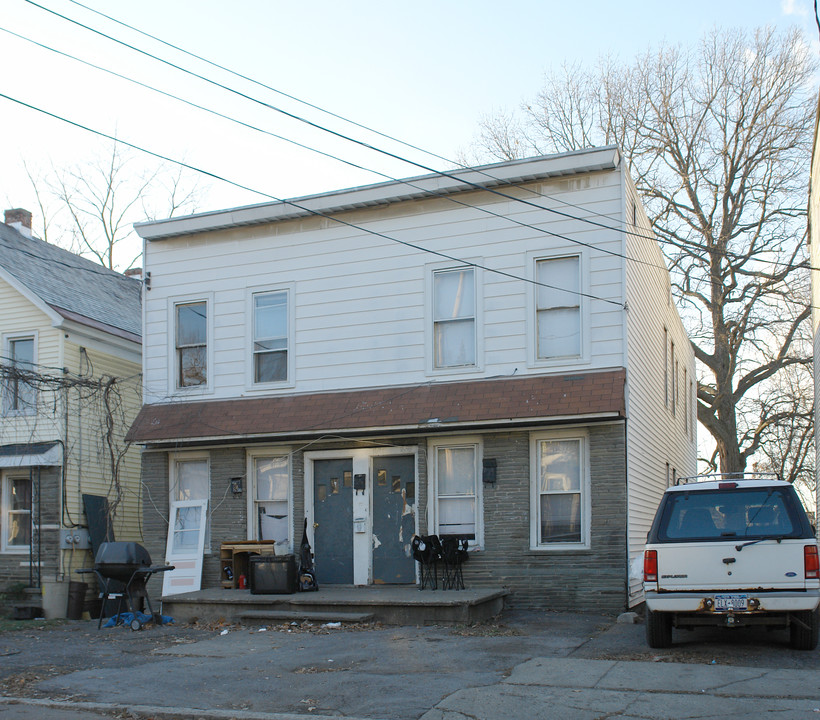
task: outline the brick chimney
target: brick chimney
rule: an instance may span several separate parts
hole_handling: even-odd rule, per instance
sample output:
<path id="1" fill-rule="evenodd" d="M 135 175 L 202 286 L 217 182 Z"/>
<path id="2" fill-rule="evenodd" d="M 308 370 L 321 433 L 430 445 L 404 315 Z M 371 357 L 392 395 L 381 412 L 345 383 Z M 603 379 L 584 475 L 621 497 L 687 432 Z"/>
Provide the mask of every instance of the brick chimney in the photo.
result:
<path id="1" fill-rule="evenodd" d="M 20 208 L 5 210 L 5 217 L 4 222 L 15 229 L 26 237 L 32 237 L 32 213 L 27 210 Z"/>
<path id="2" fill-rule="evenodd" d="M 141 267 L 136 268 L 129 268 L 124 271 L 124 276 L 134 278 L 141 280 L 143 275 L 143 271 Z"/>

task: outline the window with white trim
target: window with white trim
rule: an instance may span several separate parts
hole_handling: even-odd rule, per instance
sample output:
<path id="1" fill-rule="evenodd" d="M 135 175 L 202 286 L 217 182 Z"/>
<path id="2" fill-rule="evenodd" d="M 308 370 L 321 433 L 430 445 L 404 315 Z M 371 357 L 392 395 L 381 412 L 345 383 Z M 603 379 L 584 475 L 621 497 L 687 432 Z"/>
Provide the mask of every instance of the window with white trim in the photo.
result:
<path id="1" fill-rule="evenodd" d="M 289 325 L 288 292 L 284 290 L 272 292 L 253 293 L 253 384 L 288 382 Z"/>
<path id="2" fill-rule="evenodd" d="M 288 454 L 271 454 L 265 453 L 249 455 L 250 473 L 253 483 L 251 490 L 252 501 L 251 516 L 252 527 L 250 537 L 256 540 L 273 540 L 278 548 L 286 549 L 290 547 L 290 532 L 291 528 L 290 515 L 290 462 Z"/>
<path id="3" fill-rule="evenodd" d="M 30 476 L 28 472 L 23 473 L 17 472 L 4 472 L 2 478 L 2 518 L 0 522 L 2 526 L 2 551 L 7 552 L 28 552 L 30 547 L 32 532 L 32 485 Z"/>
<path id="4" fill-rule="evenodd" d="M 587 439 L 585 435 L 558 434 L 546 436 L 534 436 L 532 448 L 534 476 L 533 489 L 533 548 L 543 548 L 566 546 L 588 546 L 589 527 Z"/>
<path id="5" fill-rule="evenodd" d="M 207 301 L 176 303 L 174 309 L 175 322 L 176 388 L 183 388 L 207 385 L 207 332 L 208 326 Z"/>
<path id="6" fill-rule="evenodd" d="M 464 444 L 433 445 L 433 452 L 435 479 L 435 511 L 436 525 L 433 533 L 441 535 L 461 535 L 480 542 L 480 516 L 479 477 L 478 469 L 480 460 L 478 443 L 462 443 Z"/>
<path id="7" fill-rule="evenodd" d="M 6 357 L 11 370 L 4 386 L 4 412 L 11 414 L 30 414 L 36 412 L 36 393 L 35 386 L 26 379 L 26 374 L 35 370 L 35 340 L 33 336 L 6 339 Z"/>
<path id="8" fill-rule="evenodd" d="M 568 357 L 577 357 L 581 355 L 581 299 L 580 256 L 536 260 L 536 302 L 537 356 L 539 360 Z"/>
<path id="9" fill-rule="evenodd" d="M 179 454 L 170 456 L 170 501 L 203 500 L 210 502 L 210 475 L 209 460 L 207 455 L 197 455 Z M 207 507 L 207 518 L 205 541 L 206 552 L 210 545 L 210 507 Z"/>
<path id="10" fill-rule="evenodd" d="M 475 272 L 473 268 L 442 270 L 433 272 L 433 368 L 440 369 L 476 366 L 476 309 Z"/>

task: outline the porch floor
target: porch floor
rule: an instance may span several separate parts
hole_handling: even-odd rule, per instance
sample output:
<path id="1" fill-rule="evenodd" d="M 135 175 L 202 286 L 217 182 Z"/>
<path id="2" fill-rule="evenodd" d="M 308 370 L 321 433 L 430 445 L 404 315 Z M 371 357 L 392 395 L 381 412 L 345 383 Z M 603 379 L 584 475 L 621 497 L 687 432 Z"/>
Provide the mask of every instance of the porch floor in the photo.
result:
<path id="1" fill-rule="evenodd" d="M 213 622 L 217 621 L 258 623 L 308 619 L 325 622 L 330 621 L 360 622 L 372 620 L 393 625 L 449 624 L 485 621 L 501 613 L 508 590 L 501 588 L 470 588 L 463 590 L 419 590 L 416 585 L 396 586 L 325 586 L 314 592 L 302 592 L 291 594 L 251 594 L 250 590 L 213 588 L 182 594 L 161 596 L 161 613 L 173 617 L 176 622 Z"/>

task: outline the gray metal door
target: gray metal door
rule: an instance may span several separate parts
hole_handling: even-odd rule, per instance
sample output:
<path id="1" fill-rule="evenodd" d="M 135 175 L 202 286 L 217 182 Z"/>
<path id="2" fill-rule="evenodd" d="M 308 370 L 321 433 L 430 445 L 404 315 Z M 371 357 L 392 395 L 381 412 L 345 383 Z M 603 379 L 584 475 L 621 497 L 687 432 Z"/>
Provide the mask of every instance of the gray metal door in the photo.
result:
<path id="1" fill-rule="evenodd" d="M 313 465 L 314 475 L 314 550 L 317 579 L 320 586 L 324 584 L 353 584 L 353 501 L 352 459 L 339 460 L 315 460 Z"/>
<path id="2" fill-rule="evenodd" d="M 414 471 L 414 456 L 373 457 L 373 580 L 374 584 L 402 584 L 415 582 L 415 567 L 411 552 L 411 541 L 415 528 L 416 487 Z"/>

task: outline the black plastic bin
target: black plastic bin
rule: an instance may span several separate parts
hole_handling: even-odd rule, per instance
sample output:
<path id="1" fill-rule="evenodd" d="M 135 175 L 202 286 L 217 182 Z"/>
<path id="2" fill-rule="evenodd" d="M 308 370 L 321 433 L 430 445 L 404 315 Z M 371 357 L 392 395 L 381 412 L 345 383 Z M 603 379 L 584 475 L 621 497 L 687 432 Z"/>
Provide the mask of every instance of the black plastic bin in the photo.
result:
<path id="1" fill-rule="evenodd" d="M 294 555 L 286 555 L 276 556 L 261 555 L 249 557 L 250 590 L 251 594 L 288 594 L 297 592 L 298 580 L 296 559 Z"/>

